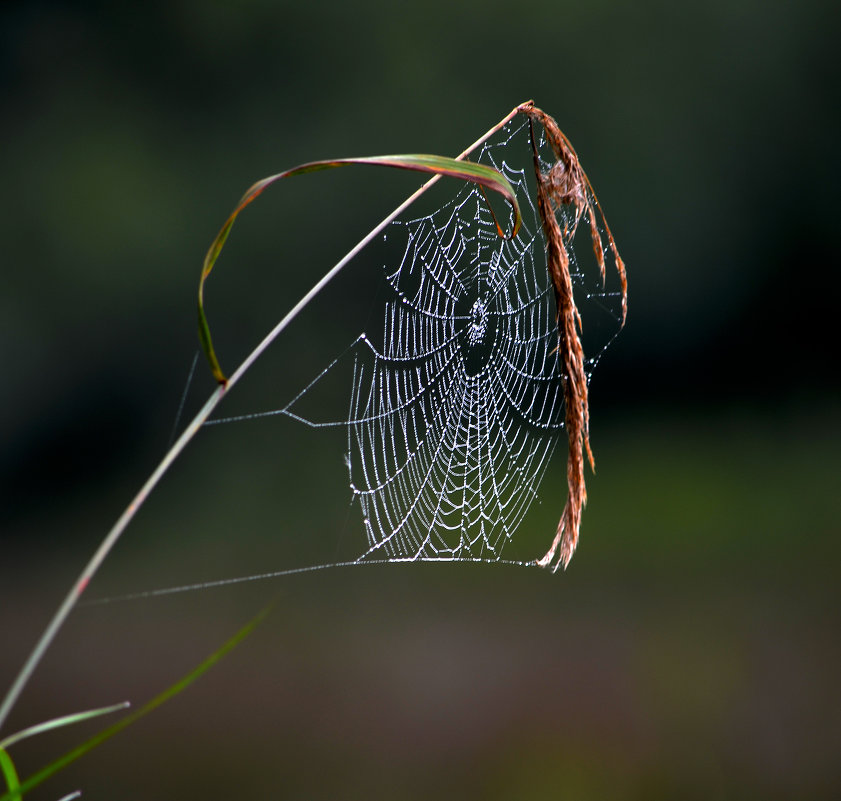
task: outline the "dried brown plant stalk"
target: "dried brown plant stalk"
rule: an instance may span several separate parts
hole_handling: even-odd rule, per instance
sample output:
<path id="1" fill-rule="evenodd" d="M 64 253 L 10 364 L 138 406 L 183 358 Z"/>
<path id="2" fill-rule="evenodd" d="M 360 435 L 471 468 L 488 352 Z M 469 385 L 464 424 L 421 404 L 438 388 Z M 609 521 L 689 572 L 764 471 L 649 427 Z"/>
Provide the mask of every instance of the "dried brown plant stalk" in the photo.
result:
<path id="1" fill-rule="evenodd" d="M 568 497 L 551 548 L 536 564 L 556 570 L 561 566 L 566 568 L 578 544 L 581 514 L 587 498 L 584 474 L 584 452 L 593 471 L 595 466 L 589 439 L 588 383 L 580 334 L 582 322 L 575 303 L 569 269 L 570 259 L 568 250 L 582 218 L 589 224 L 592 246 L 603 282 L 605 278 L 605 251 L 610 249 L 621 282 L 622 302 L 621 324 L 624 325 L 627 309 L 627 288 L 625 266 L 589 181 L 572 146 L 553 118 L 531 104 L 524 104 L 519 110 L 530 117 L 538 198 L 538 209 L 546 236 L 547 264 L 556 297 L 559 340 L 558 350 L 562 365 L 568 450 L 567 471 Z M 534 136 L 534 120 L 542 125 L 555 157 L 555 164 L 546 172 L 541 172 Z M 561 206 L 573 206 L 574 220 L 561 229 L 556 212 Z M 607 240 L 607 246 L 603 243 L 597 220 L 601 220 Z"/>

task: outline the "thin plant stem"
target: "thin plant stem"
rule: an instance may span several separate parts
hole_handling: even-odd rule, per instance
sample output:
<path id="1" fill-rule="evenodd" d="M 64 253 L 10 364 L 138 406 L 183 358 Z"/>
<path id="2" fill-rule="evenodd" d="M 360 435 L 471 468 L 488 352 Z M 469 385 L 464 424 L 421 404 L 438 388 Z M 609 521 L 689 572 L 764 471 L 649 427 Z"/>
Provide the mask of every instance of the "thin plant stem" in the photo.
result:
<path id="1" fill-rule="evenodd" d="M 426 182 L 372 230 L 312 287 L 261 341 L 232 374 L 225 385 L 219 385 L 168 451 L 159 464 L 110 530 L 77 579 L 38 641 L 7 693 L 0 708 L 0 730 L 40 661 L 99 568 L 149 495 L 172 464 L 207 420 L 227 393 L 277 337 L 336 275 L 389 224 L 441 179 L 438 174 Z M 462 159 L 483 143 L 532 102 L 519 105 L 455 158 Z"/>

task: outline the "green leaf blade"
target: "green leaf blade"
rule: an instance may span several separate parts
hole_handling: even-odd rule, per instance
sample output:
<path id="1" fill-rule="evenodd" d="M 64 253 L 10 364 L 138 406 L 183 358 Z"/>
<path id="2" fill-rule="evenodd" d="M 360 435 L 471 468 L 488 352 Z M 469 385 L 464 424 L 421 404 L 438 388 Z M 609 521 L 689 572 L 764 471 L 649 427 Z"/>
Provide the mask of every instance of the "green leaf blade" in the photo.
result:
<path id="1" fill-rule="evenodd" d="M 51 730 L 122 710 L 130 706 L 129 702 L 123 702 L 118 704 L 71 714 L 50 720 L 27 728 L 9 736 L 0 741 L 0 750 L 4 750 L 13 744 L 29 737 Z"/>
<path id="2" fill-rule="evenodd" d="M 42 783 L 47 779 L 152 711 L 185 689 L 220 660 L 250 634 L 269 612 L 266 608 L 189 673 L 141 707 L 87 740 L 61 757 L 46 766 L 15 787 L 9 785 L 10 775 L 17 779 L 11 759 L 0 749 L 0 767 L 9 784 L 8 791 L 0 797 L 0 801 L 18 801 L 23 795 Z M 9 774 L 3 755 L 8 759 Z"/>
<path id="3" fill-rule="evenodd" d="M 8 792 L 9 797 L 21 797 L 20 783 L 16 769 L 10 756 L 4 749 L 0 748 L 0 770 L 5 780 Z"/>
<path id="4" fill-rule="evenodd" d="M 227 378 L 216 355 L 204 306 L 204 285 L 218 258 L 239 213 L 271 185 L 284 178 L 329 169 L 355 165 L 381 166 L 449 177 L 479 185 L 483 192 L 488 189 L 501 195 L 510 205 L 514 214 L 513 230 L 506 238 L 515 237 L 523 220 L 513 187 L 503 175 L 493 168 L 474 162 L 429 154 L 403 154 L 328 160 L 308 162 L 258 181 L 247 190 L 216 236 L 205 257 L 198 289 L 198 330 L 200 343 L 214 377 L 221 386 L 227 385 Z M 489 204 L 500 237 L 506 236 L 497 220 L 492 208 Z"/>

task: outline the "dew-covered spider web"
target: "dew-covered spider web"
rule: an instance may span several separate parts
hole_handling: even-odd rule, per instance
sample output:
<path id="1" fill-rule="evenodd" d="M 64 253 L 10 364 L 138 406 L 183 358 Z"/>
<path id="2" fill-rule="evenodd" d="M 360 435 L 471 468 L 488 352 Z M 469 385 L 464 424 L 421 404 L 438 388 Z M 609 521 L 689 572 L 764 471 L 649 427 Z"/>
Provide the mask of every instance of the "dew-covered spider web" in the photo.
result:
<path id="1" fill-rule="evenodd" d="M 544 235 L 536 207 L 533 156 L 529 123 L 518 118 L 469 156 L 502 172 L 515 188 L 524 221 L 514 239 L 501 238 L 488 199 L 476 185 L 449 181 L 453 196 L 433 213 L 393 221 L 384 234 L 391 257 L 382 264 L 388 295 L 374 322 L 286 406 L 269 414 L 285 414 L 316 428 L 345 428 L 348 483 L 366 537 L 359 560 L 498 560 L 535 498 L 551 457 L 564 431 L 564 397 L 555 296 L 547 271 Z M 621 291 L 610 270 L 604 283 L 594 258 L 588 225 L 583 225 L 568 250 L 575 300 L 582 317 L 587 377 L 621 326 Z M 306 413 L 307 399 L 342 368 L 347 371 L 345 418 L 317 420 Z M 494 202 L 497 222 L 509 233 L 513 225 L 511 211 Z M 575 228 L 574 208 L 560 207 L 561 225 Z M 538 143 L 544 172 L 552 166 L 553 156 L 544 143 Z M 560 512 L 566 492 L 561 481 L 550 489 Z"/>

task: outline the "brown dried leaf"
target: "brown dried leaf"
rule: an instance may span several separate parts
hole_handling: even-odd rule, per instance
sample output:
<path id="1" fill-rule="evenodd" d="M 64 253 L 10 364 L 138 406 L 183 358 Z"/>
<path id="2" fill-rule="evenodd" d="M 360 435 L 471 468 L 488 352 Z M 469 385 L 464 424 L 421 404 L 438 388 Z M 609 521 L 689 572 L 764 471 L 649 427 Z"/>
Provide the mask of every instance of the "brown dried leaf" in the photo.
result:
<path id="1" fill-rule="evenodd" d="M 559 356 L 562 363 L 565 405 L 565 422 L 568 438 L 567 480 L 568 496 L 551 548 L 536 564 L 557 569 L 568 565 L 578 543 L 581 516 L 587 497 L 584 476 L 584 452 L 593 471 L 595 466 L 589 440 L 588 384 L 583 349 L 580 337 L 581 319 L 574 300 L 569 267 L 570 260 L 567 246 L 572 242 L 580 220 L 585 219 L 589 226 L 593 250 L 603 281 L 605 277 L 605 249 L 598 223 L 600 218 L 620 279 L 622 295 L 622 325 L 624 325 L 627 309 L 627 288 L 625 266 L 589 181 L 572 146 L 553 118 L 532 104 L 524 104 L 520 109 L 532 121 L 532 137 L 538 192 L 538 206 L 547 242 L 547 265 L 556 297 L 559 340 Z M 542 125 L 555 157 L 555 164 L 546 172 L 541 172 L 534 139 L 533 124 L 536 120 Z M 574 207 L 574 221 L 562 230 L 555 211 L 566 204 Z"/>

